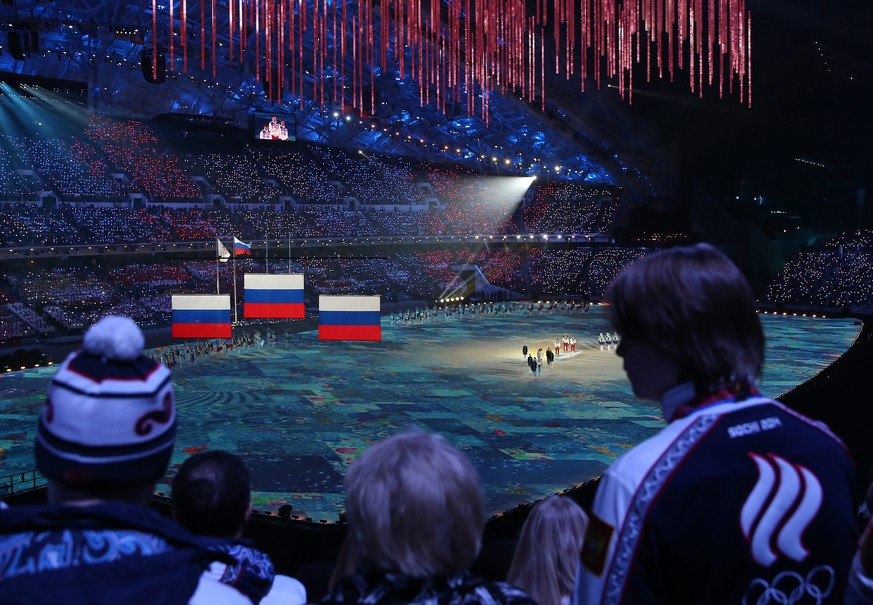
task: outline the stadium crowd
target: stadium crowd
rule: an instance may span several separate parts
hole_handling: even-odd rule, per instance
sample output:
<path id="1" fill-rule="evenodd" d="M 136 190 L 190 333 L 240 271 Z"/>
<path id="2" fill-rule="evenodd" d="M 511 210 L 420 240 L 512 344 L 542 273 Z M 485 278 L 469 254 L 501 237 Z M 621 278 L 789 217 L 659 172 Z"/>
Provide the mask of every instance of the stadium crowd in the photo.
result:
<path id="1" fill-rule="evenodd" d="M 219 271 L 219 287 L 232 289 L 232 271 L 205 261 L 166 261 L 160 256 L 94 263 L 65 257 L 63 247 L 212 241 L 233 235 L 245 240 L 275 240 L 280 249 L 284 240 L 302 238 L 447 236 L 477 234 L 505 236 L 542 231 L 602 232 L 611 221 L 622 196 L 619 189 L 583 184 L 535 183 L 523 197 L 508 199 L 500 177 L 479 175 L 467 169 L 394 157 L 362 154 L 316 145 L 295 145 L 280 152 L 248 143 L 218 154 L 213 148 L 197 151 L 171 143 L 153 124 L 93 115 L 84 124 L 71 123 L 47 133 L 4 132 L 0 152 L 0 248 L 59 247 L 57 262 L 35 262 L 4 271 L 0 284 L 9 297 L 0 316 L 0 333 L 7 345 L 55 331 L 78 333 L 106 312 L 122 313 L 150 326 L 168 321 L 170 292 L 210 292 Z M 578 289 L 597 296 L 608 280 L 611 265 L 633 259 L 633 252 L 620 252 L 598 264 L 596 257 L 607 252 L 590 250 L 585 270 L 568 283 L 550 257 L 567 254 L 531 246 L 529 252 L 487 246 L 471 250 L 405 251 L 400 247 L 383 258 L 273 261 L 272 271 L 300 271 L 307 274 L 310 297 L 320 293 L 383 292 L 398 299 L 430 299 L 460 286 L 453 266 L 476 264 L 494 288 L 514 291 L 526 297 Z M 265 265 L 240 266 L 241 271 L 266 269 Z"/>
<path id="2" fill-rule="evenodd" d="M 569 292 L 578 292 L 593 300 L 599 299 L 606 282 L 604 276 L 583 267 L 576 272 L 559 270 L 581 254 L 596 267 L 617 263 L 622 267 L 641 255 L 638 249 L 598 248 L 575 254 L 566 250 L 535 251 L 529 258 L 523 249 L 440 250 L 418 251 L 400 249 L 374 257 L 351 258 L 249 259 L 236 260 L 236 275 L 265 272 L 267 262 L 272 273 L 304 273 L 306 297 L 314 302 L 319 294 L 381 294 L 388 301 L 417 300 L 432 301 L 465 287 L 459 276 L 460 267 L 471 265 L 478 267 L 492 292 L 500 291 L 518 298 L 535 298 Z M 39 261 L 10 267 L 0 278 L 0 288 L 8 301 L 0 306 L 8 312 L 0 316 L 0 326 L 6 343 L 11 344 L 49 332 L 78 333 L 103 315 L 122 312 L 148 327 L 168 325 L 170 318 L 170 296 L 175 293 L 214 293 L 217 285 L 221 292 L 233 292 L 234 264 L 205 260 L 173 260 L 132 256 L 129 261 L 123 257 L 102 259 L 100 263 L 77 257 Z M 602 255 L 606 257 L 599 265 L 595 260 Z"/>
<path id="3" fill-rule="evenodd" d="M 781 306 L 800 305 L 839 309 L 869 305 L 873 299 L 873 231 L 859 230 L 840 235 L 799 251 L 787 261 L 777 276 L 772 280 L 763 296 L 765 302 Z"/>

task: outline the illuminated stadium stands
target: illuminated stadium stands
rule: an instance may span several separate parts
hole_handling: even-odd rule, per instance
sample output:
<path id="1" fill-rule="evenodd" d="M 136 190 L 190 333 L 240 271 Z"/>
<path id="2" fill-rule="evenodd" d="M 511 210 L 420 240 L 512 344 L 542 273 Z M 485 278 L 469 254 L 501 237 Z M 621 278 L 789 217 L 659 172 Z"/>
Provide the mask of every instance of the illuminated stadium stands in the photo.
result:
<path id="1" fill-rule="evenodd" d="M 155 132 L 142 122 L 130 120 L 116 120 L 99 116 L 92 116 L 88 125 L 84 132 L 87 137 L 95 142 L 110 161 L 120 170 L 128 174 L 131 180 L 156 202 L 189 201 L 199 198 L 199 193 L 190 176 L 185 172 L 182 161 L 159 141 Z"/>
<path id="2" fill-rule="evenodd" d="M 763 297 L 764 302 L 779 306 L 794 306 L 801 305 L 842 309 L 850 307 L 869 305 L 873 298 L 873 232 L 864 230 L 844 234 L 808 249 L 800 250 L 786 262 L 783 268 L 770 284 Z"/>
<path id="3" fill-rule="evenodd" d="M 47 140 L 27 135 L 3 135 L 0 162 L 8 168 L 0 198 L 10 201 L 0 207 L 0 248 L 135 244 L 206 243 L 235 235 L 246 241 L 271 240 L 273 270 L 286 270 L 285 241 L 303 239 L 318 248 L 330 249 L 336 239 L 353 238 L 383 247 L 366 260 L 309 258 L 295 263 L 295 269 L 306 272 L 312 293 L 390 292 L 392 296 L 432 299 L 460 286 L 454 266 L 476 264 L 494 288 L 505 288 L 527 296 L 585 295 L 597 298 L 622 267 L 644 254 L 645 249 L 618 247 L 608 244 L 623 194 L 617 187 L 556 180 L 536 180 L 518 195 L 507 192 L 509 180 L 459 167 L 304 144 L 279 151 L 247 143 L 229 152 L 178 150 L 145 122 L 93 117 L 78 132 Z M 8 299 L 26 306 L 3 317 L 4 333 L 14 339 L 52 331 L 81 329 L 96 317 L 114 310 L 157 325 L 168 320 L 167 294 L 180 291 L 210 292 L 215 284 L 215 265 L 208 260 L 167 261 L 161 256 L 95 267 L 76 263 L 8 275 Z M 773 305 L 810 304 L 840 308 L 870 301 L 871 236 L 866 231 L 802 251 L 790 261 L 766 292 L 765 301 Z M 444 238 L 441 245 L 423 250 L 405 247 L 429 237 Z M 52 200 L 24 199 L 37 194 L 27 188 L 46 188 Z M 230 288 L 232 276 L 224 265 L 219 283 Z M 586 245 L 584 237 L 599 236 L 597 246 Z M 220 195 L 223 203 L 213 203 L 212 195 Z"/>

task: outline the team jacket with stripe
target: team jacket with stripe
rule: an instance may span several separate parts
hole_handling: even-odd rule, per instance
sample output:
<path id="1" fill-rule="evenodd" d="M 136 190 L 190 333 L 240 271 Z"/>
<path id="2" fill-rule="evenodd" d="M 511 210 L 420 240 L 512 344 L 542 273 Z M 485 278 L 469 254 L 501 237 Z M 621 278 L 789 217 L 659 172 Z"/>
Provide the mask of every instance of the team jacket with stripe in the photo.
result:
<path id="1" fill-rule="evenodd" d="M 840 603 L 857 538 L 854 527 L 855 488 L 853 466 L 842 443 L 825 426 L 808 419 L 771 400 L 755 396 L 744 401 L 712 404 L 666 426 L 661 432 L 619 458 L 604 474 L 596 495 L 574 593 L 574 605 L 650 603 Z"/>

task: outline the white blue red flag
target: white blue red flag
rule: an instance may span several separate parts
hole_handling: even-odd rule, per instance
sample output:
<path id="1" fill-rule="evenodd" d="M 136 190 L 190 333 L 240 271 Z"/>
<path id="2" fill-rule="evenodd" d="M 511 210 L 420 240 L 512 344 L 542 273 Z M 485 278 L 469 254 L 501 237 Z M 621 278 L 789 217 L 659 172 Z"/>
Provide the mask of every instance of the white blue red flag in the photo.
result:
<path id="1" fill-rule="evenodd" d="M 380 317 L 381 303 L 380 296 L 334 295 L 320 295 L 319 300 L 319 340 L 354 340 L 381 341 L 381 321 Z"/>
<path id="2" fill-rule="evenodd" d="M 231 303 L 229 295 L 172 295 L 172 337 L 177 338 L 231 338 L 232 334 L 231 321 Z"/>
<path id="3" fill-rule="evenodd" d="M 234 256 L 251 256 L 251 244 L 243 242 L 234 236 L 233 241 L 233 250 Z"/>
<path id="4" fill-rule="evenodd" d="M 297 319 L 305 317 L 304 296 L 304 274 L 244 274 L 244 318 L 288 318 Z"/>

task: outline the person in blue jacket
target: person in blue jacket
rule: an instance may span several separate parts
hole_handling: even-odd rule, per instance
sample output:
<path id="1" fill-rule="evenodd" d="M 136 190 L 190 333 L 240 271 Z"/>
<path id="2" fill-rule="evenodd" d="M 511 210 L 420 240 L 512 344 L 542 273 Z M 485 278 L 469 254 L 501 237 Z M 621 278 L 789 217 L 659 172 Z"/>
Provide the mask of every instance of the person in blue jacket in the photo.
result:
<path id="1" fill-rule="evenodd" d="M 188 531 L 149 508 L 156 481 L 165 474 L 176 438 L 175 396 L 169 369 L 142 354 L 144 335 L 131 319 L 120 317 L 105 317 L 86 332 L 82 348 L 67 357 L 53 377 L 37 427 L 35 453 L 37 467 L 48 482 L 48 505 L 11 506 L 0 512 L 0 603 L 32 605 L 62 603 L 66 605 L 152 604 L 227 605 L 251 603 L 241 593 L 203 574 L 213 560 L 224 560 Z"/>

